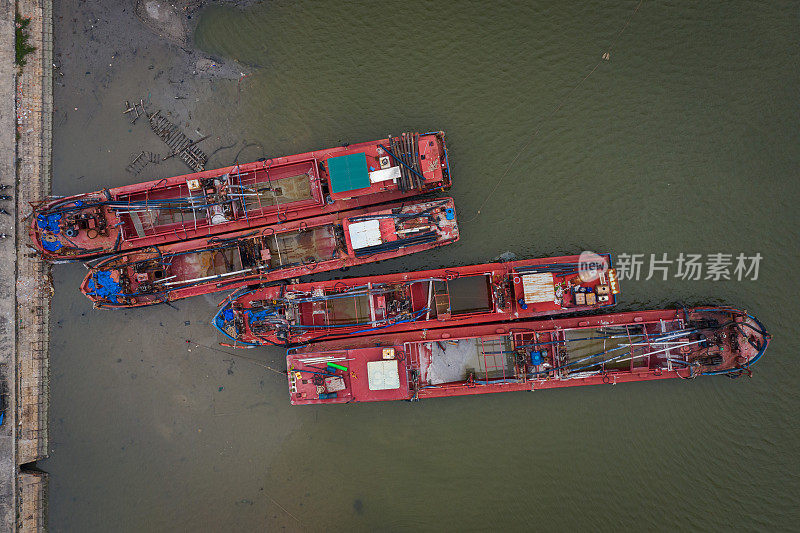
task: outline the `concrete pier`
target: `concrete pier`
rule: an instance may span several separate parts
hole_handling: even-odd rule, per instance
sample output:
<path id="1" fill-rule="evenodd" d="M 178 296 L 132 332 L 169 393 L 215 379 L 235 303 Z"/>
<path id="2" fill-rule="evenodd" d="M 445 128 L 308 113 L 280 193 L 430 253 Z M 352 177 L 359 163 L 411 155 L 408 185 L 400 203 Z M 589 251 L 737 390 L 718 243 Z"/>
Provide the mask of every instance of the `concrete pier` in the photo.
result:
<path id="1" fill-rule="evenodd" d="M 16 477 L 17 473 L 16 450 L 16 436 L 14 420 L 16 380 L 16 331 L 15 304 L 16 223 L 12 217 L 0 215 L 0 233 L 9 236 L 0 240 L 0 267 L 3 271 L 0 277 L 0 381 L 0 393 L 4 394 L 5 412 L 4 422 L 0 428 L 0 529 L 11 532 L 16 526 Z M 15 100 L 7 95 L 15 95 L 16 70 L 15 65 L 15 23 L 14 19 L 15 1 L 3 0 L 0 4 L 0 92 L 7 97 L 0 99 L 0 181 L 4 184 L 13 184 L 16 180 L 15 154 L 16 150 L 15 133 L 16 129 Z"/>
<path id="2" fill-rule="evenodd" d="M 0 94 L 15 96 L 0 100 L 0 184 L 11 187 L 1 192 L 14 197 L 14 201 L 0 202 L 7 214 L 0 214 L 0 232 L 6 236 L 0 240 L 0 376 L 5 402 L 5 418 L 0 430 L 0 530 L 38 531 L 46 527 L 46 474 L 35 469 L 35 462 L 48 456 L 49 311 L 52 293 L 49 266 L 38 259 L 29 246 L 26 227 L 32 204 L 49 195 L 51 170 L 52 94 L 52 4 L 50 0 L 0 0 Z M 29 19 L 29 42 L 36 50 L 26 56 L 26 65 L 20 69 L 15 64 L 15 10 L 22 18 Z"/>

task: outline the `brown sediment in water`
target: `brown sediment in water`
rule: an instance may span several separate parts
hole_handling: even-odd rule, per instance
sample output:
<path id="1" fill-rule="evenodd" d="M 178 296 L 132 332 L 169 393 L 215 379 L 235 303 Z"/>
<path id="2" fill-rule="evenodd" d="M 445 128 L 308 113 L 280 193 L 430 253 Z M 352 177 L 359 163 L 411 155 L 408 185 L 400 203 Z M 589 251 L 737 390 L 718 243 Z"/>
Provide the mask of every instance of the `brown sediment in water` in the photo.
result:
<path id="1" fill-rule="evenodd" d="M 182 48 L 187 54 L 186 67 L 192 74 L 229 79 L 237 79 L 246 74 L 244 68 L 233 60 L 223 60 L 219 58 L 209 57 L 199 52 L 195 49 L 192 37 L 198 17 L 194 16 L 204 7 L 211 4 L 225 4 L 246 7 L 254 3 L 253 1 L 199 0 L 137 0 L 133 12 L 141 23 L 152 32 L 166 41 Z"/>
<path id="2" fill-rule="evenodd" d="M 149 28 L 158 35 L 184 48 L 192 47 L 192 34 L 196 25 L 196 15 L 204 7 L 212 4 L 234 6 L 245 8 L 257 2 L 253 0 L 137 0 L 135 7 L 136 16 Z"/>

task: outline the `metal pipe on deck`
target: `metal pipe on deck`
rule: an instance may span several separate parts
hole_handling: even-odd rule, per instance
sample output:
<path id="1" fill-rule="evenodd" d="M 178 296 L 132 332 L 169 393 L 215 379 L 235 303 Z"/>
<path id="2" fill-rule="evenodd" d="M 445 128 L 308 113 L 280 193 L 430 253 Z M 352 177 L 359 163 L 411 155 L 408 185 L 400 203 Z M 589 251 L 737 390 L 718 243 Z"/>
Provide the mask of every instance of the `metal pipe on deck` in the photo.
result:
<path id="1" fill-rule="evenodd" d="M 424 180 L 424 177 L 418 174 L 415 170 L 411 168 L 401 159 L 391 151 L 381 144 L 378 145 L 384 150 L 406 169 L 415 174 L 420 178 Z"/>

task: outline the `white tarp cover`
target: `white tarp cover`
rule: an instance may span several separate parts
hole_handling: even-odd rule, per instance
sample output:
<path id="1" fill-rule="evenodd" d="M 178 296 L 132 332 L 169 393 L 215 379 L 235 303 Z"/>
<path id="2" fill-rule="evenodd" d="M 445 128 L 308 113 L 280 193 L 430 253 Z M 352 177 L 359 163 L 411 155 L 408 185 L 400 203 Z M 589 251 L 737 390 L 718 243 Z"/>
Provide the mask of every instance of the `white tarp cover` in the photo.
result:
<path id="1" fill-rule="evenodd" d="M 398 389 L 400 386 L 400 382 L 398 364 L 398 360 L 367 361 L 368 385 L 370 390 L 383 390 Z"/>
<path id="2" fill-rule="evenodd" d="M 371 183 L 376 183 L 391 180 L 397 179 L 401 177 L 401 171 L 399 166 L 396 166 L 369 172 L 369 178 Z"/>
<path id="3" fill-rule="evenodd" d="M 378 220 L 369 220 L 367 221 L 357 222 L 349 225 L 349 233 L 351 242 L 353 249 L 358 249 L 382 244 L 380 229 L 380 224 Z"/>

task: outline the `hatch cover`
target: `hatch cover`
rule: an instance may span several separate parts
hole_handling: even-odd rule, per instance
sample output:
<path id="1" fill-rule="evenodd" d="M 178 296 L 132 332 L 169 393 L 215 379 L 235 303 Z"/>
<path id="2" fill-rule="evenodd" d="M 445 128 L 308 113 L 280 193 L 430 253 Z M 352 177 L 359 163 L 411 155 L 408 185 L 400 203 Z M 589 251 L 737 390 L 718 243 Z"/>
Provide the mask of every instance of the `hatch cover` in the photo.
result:
<path id="1" fill-rule="evenodd" d="M 355 153 L 328 159 L 328 168 L 330 177 L 332 193 L 340 193 L 358 189 L 370 187 L 370 179 L 366 161 L 366 155 L 363 153 Z"/>

